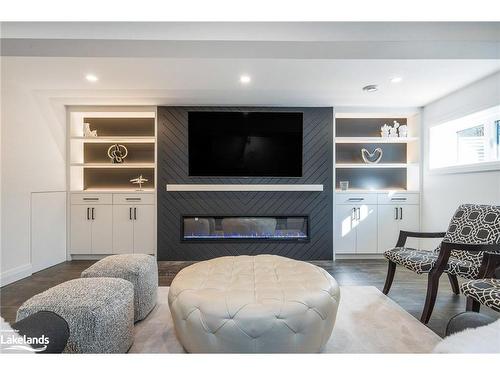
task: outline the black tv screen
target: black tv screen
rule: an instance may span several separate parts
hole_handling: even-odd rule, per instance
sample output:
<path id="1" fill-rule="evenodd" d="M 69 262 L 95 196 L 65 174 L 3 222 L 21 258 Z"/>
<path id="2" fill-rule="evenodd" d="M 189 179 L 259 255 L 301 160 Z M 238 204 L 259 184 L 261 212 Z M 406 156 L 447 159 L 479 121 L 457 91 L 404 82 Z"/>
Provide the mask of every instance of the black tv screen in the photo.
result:
<path id="1" fill-rule="evenodd" d="M 218 112 L 193 111 L 188 113 L 189 163 L 189 176 L 196 176 L 273 177 L 302 177 L 303 119 L 303 113 L 293 112 Z"/>

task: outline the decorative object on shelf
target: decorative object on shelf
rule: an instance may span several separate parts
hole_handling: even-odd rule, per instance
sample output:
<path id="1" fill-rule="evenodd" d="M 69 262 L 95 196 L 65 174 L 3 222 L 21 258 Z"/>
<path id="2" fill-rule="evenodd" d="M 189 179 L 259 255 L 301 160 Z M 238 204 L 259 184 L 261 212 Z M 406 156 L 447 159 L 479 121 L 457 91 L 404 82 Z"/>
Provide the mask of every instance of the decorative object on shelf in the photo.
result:
<path id="1" fill-rule="evenodd" d="M 381 148 L 377 148 L 371 153 L 367 150 L 364 148 L 361 149 L 361 154 L 363 161 L 367 164 L 375 164 L 379 163 L 382 158 L 383 154 L 383 150 Z"/>
<path id="2" fill-rule="evenodd" d="M 389 137 L 398 137 L 398 129 L 400 125 L 397 121 L 394 121 L 394 123 L 393 127 L 390 127 L 389 130 Z"/>
<path id="3" fill-rule="evenodd" d="M 406 138 L 408 135 L 408 126 L 406 125 L 400 125 L 398 130 L 399 132 L 399 137 L 401 137 Z"/>
<path id="4" fill-rule="evenodd" d="M 381 128 L 381 137 L 389 137 L 389 135 L 391 127 L 386 124 L 384 124 Z"/>
<path id="5" fill-rule="evenodd" d="M 97 130 L 91 130 L 90 128 L 90 124 L 88 123 L 84 123 L 84 137 L 97 137 Z"/>
<path id="6" fill-rule="evenodd" d="M 107 153 L 109 158 L 111 159 L 112 163 L 123 163 L 124 160 L 128 154 L 128 152 L 127 148 L 123 145 L 119 144 L 115 144 L 111 146 L 108 149 Z"/>
<path id="7" fill-rule="evenodd" d="M 141 173 L 141 175 L 139 177 L 129 180 L 134 184 L 138 184 L 139 186 L 138 192 L 142 190 L 142 184 L 149 181 L 147 180 L 149 179 L 144 178 Z"/>
<path id="8" fill-rule="evenodd" d="M 348 190 L 349 186 L 349 181 L 341 181 L 339 182 L 340 188 L 343 192 L 344 191 Z"/>

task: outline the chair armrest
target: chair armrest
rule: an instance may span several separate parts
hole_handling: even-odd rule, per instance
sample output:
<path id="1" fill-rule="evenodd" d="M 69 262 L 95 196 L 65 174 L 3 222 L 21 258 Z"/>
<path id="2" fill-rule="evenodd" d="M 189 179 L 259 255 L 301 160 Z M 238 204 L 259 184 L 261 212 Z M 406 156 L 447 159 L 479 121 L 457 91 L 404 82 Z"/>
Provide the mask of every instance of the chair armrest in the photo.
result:
<path id="1" fill-rule="evenodd" d="M 485 252 L 483 258 L 480 270 L 481 270 L 477 278 L 494 278 L 496 269 L 500 266 L 500 253 L 493 253 Z"/>
<path id="2" fill-rule="evenodd" d="M 500 244 L 475 244 L 453 243 L 454 242 L 443 241 L 441 244 L 441 248 L 449 248 L 450 250 L 457 251 L 480 252 L 500 252 Z"/>
<path id="3" fill-rule="evenodd" d="M 419 238 L 442 238 L 444 237 L 446 233 L 444 232 L 416 232 L 404 231 L 400 231 L 399 237 L 397 242 L 396 247 L 403 247 L 405 244 L 408 237 Z"/>
<path id="4" fill-rule="evenodd" d="M 484 256 L 478 272 L 477 278 L 482 278 L 489 277 L 485 275 L 494 274 L 494 268 L 490 269 L 490 262 L 492 268 L 494 263 L 489 261 L 491 254 L 488 252 L 500 252 L 500 244 L 473 244 L 455 243 L 444 241 L 441 244 L 440 254 L 438 258 L 438 263 L 442 254 L 442 260 L 447 262 L 452 251 L 484 252 L 485 252 L 485 256 Z"/>

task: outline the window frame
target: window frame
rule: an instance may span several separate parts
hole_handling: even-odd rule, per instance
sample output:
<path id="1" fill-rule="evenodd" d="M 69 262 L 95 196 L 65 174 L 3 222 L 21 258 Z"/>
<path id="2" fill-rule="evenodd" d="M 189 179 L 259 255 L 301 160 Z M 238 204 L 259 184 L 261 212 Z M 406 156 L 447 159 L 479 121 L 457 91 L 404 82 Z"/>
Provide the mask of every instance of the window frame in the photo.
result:
<path id="1" fill-rule="evenodd" d="M 440 122 L 428 128 L 426 132 L 427 150 L 427 161 L 425 164 L 428 175 L 471 173 L 476 173 L 496 171 L 500 171 L 500 143 L 498 143 L 500 139 L 500 116 L 497 120 L 493 120 L 493 124 L 497 127 L 491 129 L 493 133 L 489 139 L 497 142 L 496 147 L 496 156 L 499 160 L 491 160 L 482 162 L 466 164 L 461 164 L 432 168 L 431 167 L 431 129 L 451 122 L 458 121 L 467 117 L 475 115 L 490 110 L 494 111 L 495 107 L 500 113 L 500 104 L 498 104 L 493 106 L 477 110 L 454 118 L 450 118 Z M 487 124 L 483 124 L 485 127 L 485 132 L 487 132 Z M 472 124 L 470 128 L 474 127 Z"/>

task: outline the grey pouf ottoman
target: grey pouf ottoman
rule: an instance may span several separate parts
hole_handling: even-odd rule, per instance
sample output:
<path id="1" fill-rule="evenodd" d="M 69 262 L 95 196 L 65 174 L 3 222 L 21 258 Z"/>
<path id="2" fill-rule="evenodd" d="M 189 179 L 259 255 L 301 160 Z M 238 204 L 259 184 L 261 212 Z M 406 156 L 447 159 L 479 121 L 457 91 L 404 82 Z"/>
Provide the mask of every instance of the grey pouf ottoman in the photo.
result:
<path id="1" fill-rule="evenodd" d="M 158 274 L 157 264 L 155 257 L 145 254 L 125 254 L 121 255 L 115 255 L 109 256 L 97 262 L 87 269 L 82 272 L 81 278 L 104 277 L 112 277 L 121 278 L 130 281 L 134 287 L 134 321 L 139 321 L 145 318 L 155 306 L 157 302 Z"/>
<path id="2" fill-rule="evenodd" d="M 116 278 L 93 278 L 91 279 L 76 279 L 65 282 L 34 296 L 28 300 L 17 310 L 16 322 L 40 311 L 51 311 L 65 319 L 69 326 L 70 334 L 64 353 L 126 353 L 133 343 L 134 323 L 133 284 L 125 280 Z"/>

